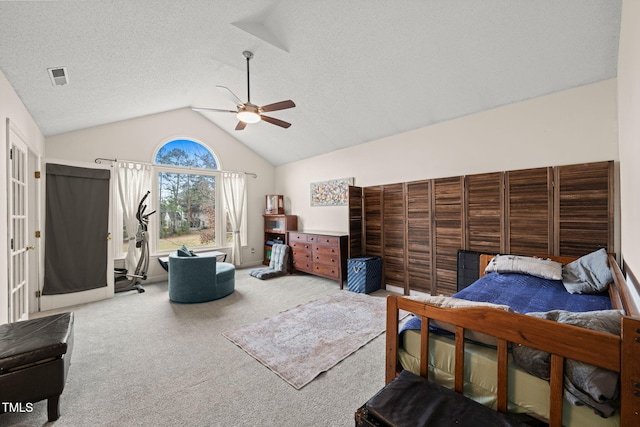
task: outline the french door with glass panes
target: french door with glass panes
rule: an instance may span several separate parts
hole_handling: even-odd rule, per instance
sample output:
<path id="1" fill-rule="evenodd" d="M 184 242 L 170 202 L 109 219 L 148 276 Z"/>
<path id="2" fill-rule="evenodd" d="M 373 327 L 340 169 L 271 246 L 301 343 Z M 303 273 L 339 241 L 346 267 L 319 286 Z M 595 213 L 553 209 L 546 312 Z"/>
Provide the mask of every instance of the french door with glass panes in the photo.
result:
<path id="1" fill-rule="evenodd" d="M 27 243 L 28 223 L 28 199 L 27 188 L 28 168 L 27 164 L 28 158 L 28 150 L 26 144 L 14 129 L 9 128 L 9 170 L 8 199 L 9 221 L 9 284 L 8 288 L 9 294 L 9 323 L 27 319 L 29 311 L 28 278 L 29 266 L 28 251 L 34 248 Z"/>

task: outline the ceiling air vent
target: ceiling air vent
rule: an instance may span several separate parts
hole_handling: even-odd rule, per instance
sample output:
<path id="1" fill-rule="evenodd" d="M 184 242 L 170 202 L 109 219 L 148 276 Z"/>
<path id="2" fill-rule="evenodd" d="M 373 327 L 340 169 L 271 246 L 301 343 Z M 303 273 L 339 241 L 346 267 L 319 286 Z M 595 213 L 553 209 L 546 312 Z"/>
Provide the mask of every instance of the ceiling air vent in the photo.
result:
<path id="1" fill-rule="evenodd" d="M 59 67 L 55 68 L 48 68 L 49 75 L 53 85 L 64 86 L 62 85 L 68 84 L 68 80 L 67 71 L 66 67 Z"/>

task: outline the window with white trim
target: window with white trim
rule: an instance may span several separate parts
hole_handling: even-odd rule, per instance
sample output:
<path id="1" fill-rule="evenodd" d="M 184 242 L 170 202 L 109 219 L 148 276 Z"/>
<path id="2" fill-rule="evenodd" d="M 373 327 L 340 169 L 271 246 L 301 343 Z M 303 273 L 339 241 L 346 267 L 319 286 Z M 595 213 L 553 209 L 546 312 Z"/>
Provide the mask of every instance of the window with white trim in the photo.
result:
<path id="1" fill-rule="evenodd" d="M 176 139 L 168 142 L 159 149 L 153 162 L 157 189 L 158 225 L 157 241 L 155 247 L 158 252 L 174 251 L 184 245 L 191 249 L 197 249 L 227 246 L 226 237 L 226 217 L 222 201 L 219 164 L 213 153 L 199 142 L 187 139 Z"/>

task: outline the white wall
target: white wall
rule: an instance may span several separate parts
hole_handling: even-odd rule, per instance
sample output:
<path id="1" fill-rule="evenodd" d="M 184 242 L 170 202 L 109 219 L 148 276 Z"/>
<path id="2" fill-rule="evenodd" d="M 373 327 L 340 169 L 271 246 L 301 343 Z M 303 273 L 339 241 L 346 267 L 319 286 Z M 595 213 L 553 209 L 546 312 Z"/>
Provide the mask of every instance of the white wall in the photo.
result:
<path id="1" fill-rule="evenodd" d="M 618 68 L 619 128 L 620 171 L 621 191 L 621 224 L 622 230 L 621 243 L 622 253 L 624 261 L 636 275 L 640 276 L 640 54 L 638 50 L 640 46 L 640 1 L 634 0 L 624 0 L 623 4 Z"/>
<path id="2" fill-rule="evenodd" d="M 223 170 L 245 171 L 257 174 L 257 178 L 248 177 L 248 245 L 243 251 L 243 265 L 259 264 L 262 260 L 264 195 L 274 193 L 274 167 L 269 163 L 198 113 L 186 108 L 58 135 L 46 138 L 46 159 L 64 159 L 72 161 L 93 162 L 97 158 L 105 158 L 151 162 L 157 149 L 169 140 L 178 137 L 191 138 L 208 146 L 215 153 Z M 155 279 L 167 277 L 156 262 L 151 262 L 149 276 Z M 251 255 L 251 248 L 255 248 L 255 253 Z"/>
<path id="3" fill-rule="evenodd" d="M 288 213 L 298 214 L 302 229 L 348 231 L 347 211 L 345 207 L 309 207 L 309 183 L 355 176 L 356 185 L 363 186 L 484 172 L 606 160 L 620 160 L 622 245 L 623 258 L 636 272 L 640 271 L 640 223 L 640 197 L 634 183 L 640 182 L 640 91 L 637 83 L 640 70 L 640 55 L 635 48 L 640 44 L 640 32 L 632 24 L 640 21 L 640 2 L 624 0 L 618 84 L 614 79 L 553 94 L 446 122 L 321 156 L 281 166 L 274 167 L 197 113 L 184 109 L 54 136 L 46 138 L 46 157 L 91 163 L 97 156 L 149 162 L 155 150 L 164 142 L 173 137 L 195 138 L 211 147 L 226 170 L 240 170 L 257 173 L 258 179 L 249 178 L 249 243 L 243 255 L 246 264 L 261 260 L 262 232 L 262 214 L 265 194 L 275 193 L 285 194 Z M 45 140 L 37 126 L 4 76 L 0 71 L 0 133 L 6 136 L 6 119 L 10 118 L 27 138 L 31 151 L 44 156 Z M 7 321 L 7 277 L 5 272 L 0 278 L 0 324 Z M 6 188 L 6 148 L 0 151 L 0 188 Z M 0 221 L 0 234 L 4 248 L 8 247 L 6 221 Z M 7 218 L 7 199 L 0 199 L 0 218 Z M 7 256 L 0 256 L 0 271 L 7 271 Z M 618 105 L 620 110 L 620 141 L 618 154 Z M 250 254 L 250 248 L 256 248 L 256 254 Z"/>
<path id="4" fill-rule="evenodd" d="M 340 178 L 355 177 L 355 185 L 363 186 L 478 173 L 618 159 L 616 79 L 612 79 L 479 113 L 305 160 L 276 167 L 276 191 L 289 200 L 292 214 L 297 214 L 302 228 L 309 230 L 323 230 L 348 231 L 348 213 L 346 207 L 310 207 L 310 183 Z"/>
<path id="5" fill-rule="evenodd" d="M 5 194 L 7 190 L 7 119 L 11 120 L 12 124 L 16 127 L 35 156 L 42 156 L 44 151 L 44 138 L 35 122 L 1 71 L 0 72 L 0 135 L 2 135 L 3 147 L 0 151 L 0 191 Z M 0 199 L 0 247 L 4 248 L 0 253 L 0 286 L 0 324 L 6 323 L 8 319 L 8 257 L 7 253 L 9 245 L 8 241 L 7 214 L 7 197 Z"/>

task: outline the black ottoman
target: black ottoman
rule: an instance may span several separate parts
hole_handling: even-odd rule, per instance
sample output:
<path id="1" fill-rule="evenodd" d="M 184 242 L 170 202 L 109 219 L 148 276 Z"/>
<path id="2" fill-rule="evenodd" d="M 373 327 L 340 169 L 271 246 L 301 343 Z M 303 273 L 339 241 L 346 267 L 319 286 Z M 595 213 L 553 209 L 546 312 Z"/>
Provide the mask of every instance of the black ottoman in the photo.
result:
<path id="1" fill-rule="evenodd" d="M 465 427 L 481 427 L 546 426 L 547 424 L 531 417 L 526 414 L 506 414 L 495 411 L 456 392 L 405 370 L 397 377 L 383 388 L 355 413 L 355 427 L 448 427 L 452 426 Z"/>
<path id="2" fill-rule="evenodd" d="M 9 411 L 14 404 L 36 402 L 48 398 L 48 421 L 56 421 L 59 417 L 59 398 L 64 388 L 73 346 L 73 313 L 70 312 L 11 324 L 0 325 L 0 402 L 9 404 Z M 0 413 L 6 410 L 7 405 L 3 404 L 0 408 Z"/>

